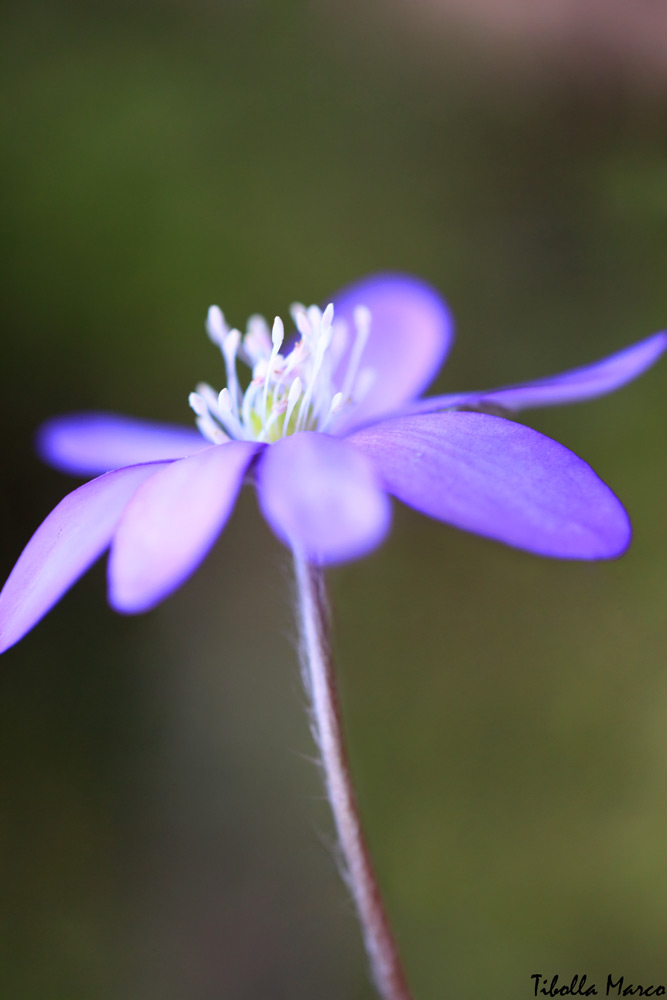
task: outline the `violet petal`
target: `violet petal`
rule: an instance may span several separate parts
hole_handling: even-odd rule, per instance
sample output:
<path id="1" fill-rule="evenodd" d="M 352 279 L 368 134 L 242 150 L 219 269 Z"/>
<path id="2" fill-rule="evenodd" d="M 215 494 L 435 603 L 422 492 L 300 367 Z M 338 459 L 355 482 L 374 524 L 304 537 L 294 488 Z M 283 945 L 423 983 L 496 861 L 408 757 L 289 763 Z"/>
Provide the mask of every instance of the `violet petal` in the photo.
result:
<path id="1" fill-rule="evenodd" d="M 126 508 L 113 540 L 109 562 L 109 601 L 116 610 L 127 613 L 136 613 L 149 610 L 180 586 L 194 571 L 211 548 L 231 513 L 248 466 L 260 446 L 249 442 L 231 442 L 222 445 L 210 446 L 203 452 L 173 463 L 156 474 L 139 489 Z"/>
<path id="2" fill-rule="evenodd" d="M 95 475 L 109 470 L 151 461 L 184 458 L 211 446 L 195 428 L 148 421 L 102 412 L 81 412 L 54 417 L 46 422 L 38 429 L 36 444 L 39 455 L 43 460 L 62 471 L 78 475 Z"/>
<path id="3" fill-rule="evenodd" d="M 359 305 L 367 306 L 372 316 L 370 335 L 360 362 L 360 370 L 369 369 L 374 373 L 373 380 L 366 395 L 354 408 L 349 417 L 342 413 L 336 424 L 336 433 L 390 412 L 417 396 L 430 384 L 444 361 L 453 340 L 453 322 L 448 307 L 438 293 L 424 282 L 405 275 L 386 274 L 363 279 L 334 296 L 335 317 L 347 322 L 352 342 L 354 329 L 353 310 Z M 351 346 L 350 342 L 337 369 L 337 381 L 342 387 Z"/>
<path id="4" fill-rule="evenodd" d="M 149 477 L 156 474 L 164 463 L 136 465 L 111 472 L 83 485 L 65 497 L 39 527 L 21 554 L 0 595 L 0 653 L 18 641 L 34 626 L 97 559 L 108 546 L 125 507 L 139 486 Z"/>
<path id="5" fill-rule="evenodd" d="M 499 417 L 465 411 L 393 418 L 352 434 L 347 440 L 373 460 L 387 489 L 405 503 L 430 516 L 543 556 L 578 559 L 608 558 L 620 555 L 630 542 L 631 529 L 627 515 L 619 500 L 584 461 L 560 444 L 530 428 Z"/>
<path id="6" fill-rule="evenodd" d="M 388 531 L 391 517 L 389 500 L 379 486 L 372 466 L 361 453 L 342 440 L 322 433 L 304 432 L 283 439 L 267 448 L 258 464 L 257 479 L 260 506 L 271 527 L 286 544 L 305 553 L 309 559 L 325 564 L 343 561 L 362 555 L 378 545 Z"/>
<path id="7" fill-rule="evenodd" d="M 472 392 L 431 397 L 404 408 L 402 412 L 419 413 L 435 412 L 449 407 L 462 406 L 471 407 L 497 406 L 512 412 L 530 408 L 566 404 L 594 398 L 616 390 L 639 376 L 656 362 L 667 347 L 667 333 L 660 332 L 598 362 L 554 376 L 482 392 Z"/>

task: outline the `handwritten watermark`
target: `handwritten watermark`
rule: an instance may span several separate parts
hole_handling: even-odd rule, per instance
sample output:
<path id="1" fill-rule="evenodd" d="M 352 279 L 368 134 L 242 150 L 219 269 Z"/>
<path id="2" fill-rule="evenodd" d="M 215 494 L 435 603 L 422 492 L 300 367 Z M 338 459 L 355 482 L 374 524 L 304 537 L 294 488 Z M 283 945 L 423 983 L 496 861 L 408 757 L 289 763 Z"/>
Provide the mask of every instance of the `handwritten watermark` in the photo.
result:
<path id="1" fill-rule="evenodd" d="M 627 981 L 623 975 L 618 976 L 608 973 L 605 986 L 599 988 L 595 982 L 589 980 L 587 974 L 574 974 L 569 982 L 562 982 L 560 975 L 545 976 L 541 973 L 535 973 L 530 976 L 533 986 L 533 996 L 560 997 L 564 996 L 579 997 L 599 996 L 632 997 L 656 997 L 667 996 L 667 988 L 662 984 L 643 984 Z"/>

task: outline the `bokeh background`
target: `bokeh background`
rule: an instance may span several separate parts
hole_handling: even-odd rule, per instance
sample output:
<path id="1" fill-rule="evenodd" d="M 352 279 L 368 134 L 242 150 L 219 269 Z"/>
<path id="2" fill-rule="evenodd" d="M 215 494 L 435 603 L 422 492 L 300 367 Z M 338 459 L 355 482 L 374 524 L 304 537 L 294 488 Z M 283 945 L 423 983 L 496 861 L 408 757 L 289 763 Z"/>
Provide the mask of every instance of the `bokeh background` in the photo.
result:
<path id="1" fill-rule="evenodd" d="M 39 464 L 31 449 L 35 427 L 50 414 L 91 407 L 190 423 L 187 394 L 200 378 L 221 384 L 221 363 L 202 331 L 206 308 L 217 301 L 238 325 L 252 312 L 284 313 L 292 300 L 317 301 L 360 275 L 383 269 L 411 271 L 433 282 L 449 299 L 459 323 L 455 352 L 436 386 L 440 391 L 491 386 L 550 373 L 593 360 L 667 325 L 667 26 L 660 4 L 498 0 L 377 3 L 235 0 L 20 1 L 2 12 L 2 295 L 0 570 L 5 577 L 31 532 L 73 483 Z M 560 564 L 518 553 L 397 509 L 393 534 L 378 554 L 331 573 L 344 717 L 368 836 L 417 1000 L 530 997 L 533 973 L 586 974 L 603 988 L 608 971 L 637 983 L 667 983 L 664 943 L 667 924 L 667 542 L 665 444 L 665 364 L 638 382 L 598 402 L 527 415 L 529 422 L 584 455 L 627 503 L 635 525 L 634 546 L 623 560 L 605 565 Z M 252 491 L 245 491 L 229 528 L 199 574 L 160 609 L 139 619 L 117 617 L 104 604 L 104 566 L 97 566 L 34 632 L 1 660 L 0 684 L 0 996 L 9 1000 L 371 1000 L 351 903 L 337 875 L 329 819 L 314 765 L 295 656 L 289 561 L 258 516 Z"/>

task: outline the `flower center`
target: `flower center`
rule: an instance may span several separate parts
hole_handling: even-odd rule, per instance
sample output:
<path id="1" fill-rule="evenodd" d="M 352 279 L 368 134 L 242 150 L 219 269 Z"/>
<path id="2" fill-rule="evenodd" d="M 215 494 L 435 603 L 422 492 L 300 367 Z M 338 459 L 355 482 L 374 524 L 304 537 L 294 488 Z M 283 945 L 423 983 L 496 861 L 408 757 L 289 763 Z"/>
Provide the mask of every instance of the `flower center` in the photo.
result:
<path id="1" fill-rule="evenodd" d="M 360 366 L 371 325 L 371 314 L 365 306 L 357 306 L 353 313 L 352 340 L 347 323 L 334 319 L 334 306 L 330 303 L 323 312 L 318 307 L 295 304 L 290 309 L 299 337 L 287 353 L 281 353 L 285 338 L 283 321 L 277 316 L 271 330 L 263 317 L 255 315 L 249 319 L 245 335 L 227 325 L 221 310 L 215 305 L 209 309 L 206 326 L 209 337 L 221 350 L 226 367 L 227 385 L 219 394 L 207 383 L 199 383 L 189 397 L 198 428 L 205 438 L 216 444 L 232 439 L 274 442 L 280 438 L 305 430 L 326 431 L 338 413 L 363 398 L 373 382 L 374 371 Z M 251 377 L 246 389 L 242 388 L 237 373 L 237 359 L 250 369 Z M 346 364 L 340 365 L 346 352 Z"/>

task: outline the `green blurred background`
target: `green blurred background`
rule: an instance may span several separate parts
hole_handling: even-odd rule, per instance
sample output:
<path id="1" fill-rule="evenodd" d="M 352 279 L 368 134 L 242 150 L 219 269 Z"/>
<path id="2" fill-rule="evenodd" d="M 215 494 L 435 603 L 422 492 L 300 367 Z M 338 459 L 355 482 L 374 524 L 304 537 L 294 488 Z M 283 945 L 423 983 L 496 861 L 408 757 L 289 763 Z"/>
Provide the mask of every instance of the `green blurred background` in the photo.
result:
<path id="1" fill-rule="evenodd" d="M 217 301 L 236 325 L 253 312 L 284 313 L 291 300 L 318 301 L 357 276 L 388 268 L 417 273 L 443 290 L 458 320 L 457 344 L 437 389 L 479 388 L 550 373 L 592 360 L 661 328 L 667 315 L 667 75 L 640 58 L 559 41 L 544 58 L 452 21 L 427 19 L 423 7 L 325 2 L 22 2 L 4 7 L 1 30 L 3 323 L 1 393 L 0 574 L 4 578 L 33 530 L 73 482 L 39 464 L 32 451 L 32 432 L 50 414 L 92 407 L 190 423 L 187 394 L 200 378 L 221 385 L 222 365 L 202 331 L 206 308 Z M 604 986 L 608 971 L 638 983 L 667 982 L 664 941 L 667 924 L 667 543 L 664 428 L 665 364 L 637 383 L 599 402 L 527 415 L 530 423 L 584 455 L 627 503 L 636 531 L 629 555 L 606 565 L 559 564 L 503 548 L 397 509 L 393 533 L 381 552 L 331 574 L 344 713 L 363 816 L 417 1000 L 532 997 L 531 973 L 586 973 Z M 259 517 L 252 491 L 246 491 L 223 538 L 198 575 L 156 612 L 136 619 L 115 616 L 104 603 L 104 567 L 98 566 L 29 637 L 3 658 L 0 674 L 0 997 L 10 1000 L 369 1000 L 372 996 L 349 896 L 339 880 L 295 663 L 289 561 Z"/>

